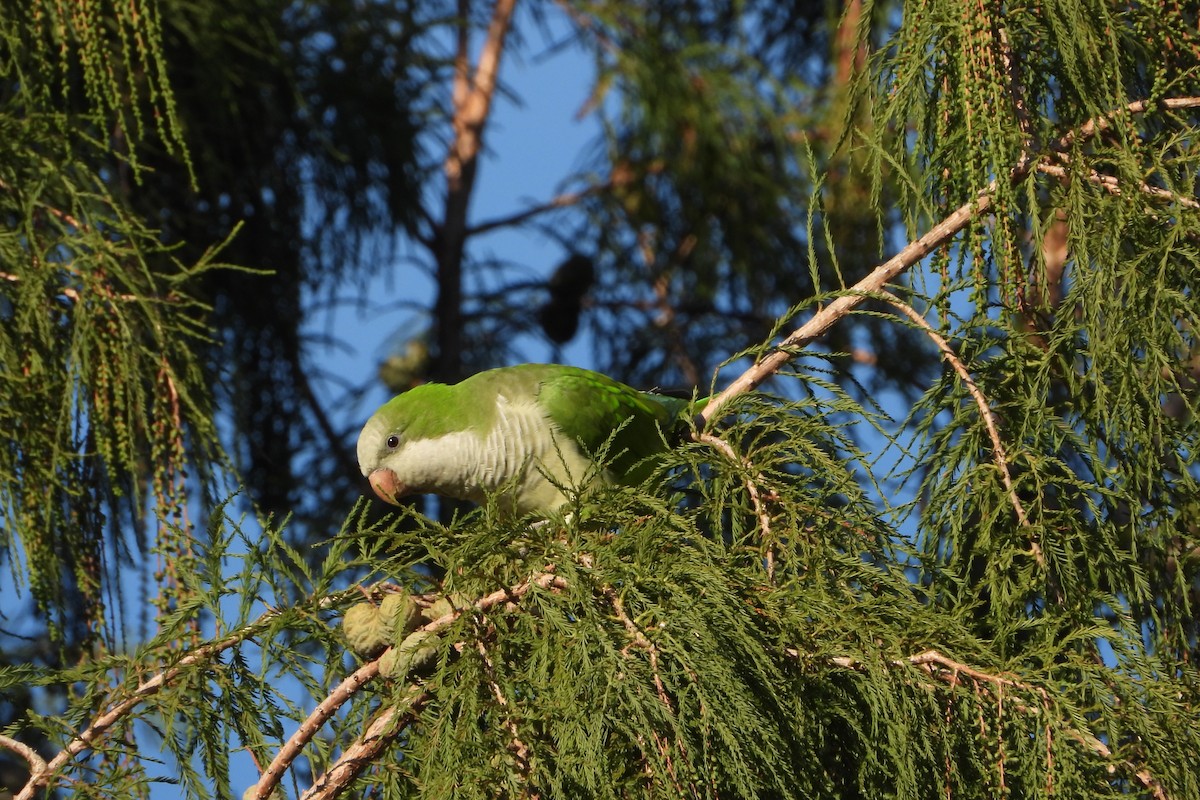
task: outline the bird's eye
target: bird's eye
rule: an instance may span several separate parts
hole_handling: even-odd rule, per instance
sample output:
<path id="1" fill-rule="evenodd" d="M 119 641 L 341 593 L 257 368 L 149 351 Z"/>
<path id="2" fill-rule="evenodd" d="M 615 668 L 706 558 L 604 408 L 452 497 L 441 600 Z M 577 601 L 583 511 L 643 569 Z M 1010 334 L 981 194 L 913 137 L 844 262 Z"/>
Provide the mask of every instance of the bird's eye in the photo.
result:
<path id="1" fill-rule="evenodd" d="M 386 441 L 386 445 L 388 449 L 394 450 L 398 447 L 400 443 L 400 439 L 398 435 L 393 434 L 388 437 Z"/>

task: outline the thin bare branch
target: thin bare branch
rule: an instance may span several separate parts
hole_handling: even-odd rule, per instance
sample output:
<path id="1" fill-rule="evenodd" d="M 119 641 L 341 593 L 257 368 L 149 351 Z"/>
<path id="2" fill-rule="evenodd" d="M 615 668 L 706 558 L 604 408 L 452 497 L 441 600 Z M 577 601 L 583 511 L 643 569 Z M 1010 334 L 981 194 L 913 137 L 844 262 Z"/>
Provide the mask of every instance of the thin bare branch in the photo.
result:
<path id="1" fill-rule="evenodd" d="M 0 734 L 0 746 L 15 752 L 25 759 L 29 765 L 31 778 L 42 775 L 48 770 L 47 762 L 30 746 L 13 738 Z"/>
<path id="2" fill-rule="evenodd" d="M 469 237 L 489 232 L 496 229 L 518 225 L 546 212 L 572 206 L 591 196 L 604 193 L 612 188 L 613 184 L 611 180 L 589 187 L 580 191 L 563 193 L 545 202 L 505 216 L 487 220 L 467 229 L 465 235 Z"/>
<path id="3" fill-rule="evenodd" d="M 261 615 L 256 620 L 223 639 L 199 647 L 186 654 L 173 665 L 139 684 L 128 696 L 110 706 L 48 762 L 45 769 L 33 775 L 15 796 L 13 800 L 32 800 L 42 788 L 49 788 L 51 777 L 78 755 L 89 749 L 115 725 L 143 701 L 157 693 L 192 666 L 210 660 L 220 653 L 245 641 L 265 628 L 270 621 L 282 612 L 271 610 Z M 336 600 L 332 597 L 321 600 L 322 604 L 330 604 Z"/>
<path id="4" fill-rule="evenodd" d="M 348 677 L 314 709 L 282 747 L 256 784 L 254 797 L 261 800 L 270 796 L 288 768 L 325 723 L 340 706 L 378 675 L 380 659 L 393 648 L 389 647 L 379 658 L 365 664 Z M 552 564 L 546 570 L 515 586 L 497 590 L 462 608 L 457 608 L 417 629 L 426 632 L 436 632 L 450 625 L 463 614 L 474 611 L 485 611 L 501 604 L 518 600 L 533 588 L 566 587 L 565 580 L 553 574 Z M 306 796 L 333 797 L 348 782 L 366 767 L 368 762 L 359 763 L 357 770 L 351 770 L 345 764 L 355 765 L 349 748 L 334 766 L 317 780 Z M 380 733 L 373 739 L 364 738 L 356 745 L 366 749 L 377 748 L 375 752 L 380 752 L 399 733 L 399 729 L 385 735 Z M 382 725 L 381 731 L 386 730 L 386 725 Z"/>
<path id="5" fill-rule="evenodd" d="M 961 360 L 946 340 L 930 324 L 925 318 L 909 305 L 888 291 L 882 289 L 877 295 L 899 310 L 926 333 L 961 379 L 976 403 L 992 444 L 993 458 L 1021 526 L 1030 527 L 1030 522 L 1017 493 L 1010 472 L 1005 448 L 999 433 L 995 415 L 991 410 L 986 398 Z M 1035 558 L 1040 566 L 1045 567 L 1044 557 L 1039 544 L 1035 540 L 1031 545 Z"/>
<path id="6" fill-rule="evenodd" d="M 900 274 L 918 263 L 933 251 L 949 242 L 973 220 L 991 207 L 999 184 L 994 179 L 971 200 L 953 211 L 922 236 L 911 242 L 857 283 L 846 293 L 836 298 L 786 338 L 770 353 L 743 373 L 707 404 L 701 415 L 706 422 L 719 416 L 720 411 L 733 397 L 755 389 L 793 359 L 800 348 L 820 337 L 863 302 Z M 1147 101 L 1137 101 L 1104 116 L 1095 118 L 1060 138 L 1053 146 L 1056 151 L 1067 150 L 1074 142 L 1089 139 L 1109 126 L 1113 118 L 1123 113 L 1142 113 L 1152 108 Z M 1165 98 L 1154 104 L 1153 108 L 1174 109 L 1200 107 L 1200 97 Z M 1008 181 L 1014 182 L 1024 178 L 1037 164 L 1025 153 L 1009 172 Z"/>

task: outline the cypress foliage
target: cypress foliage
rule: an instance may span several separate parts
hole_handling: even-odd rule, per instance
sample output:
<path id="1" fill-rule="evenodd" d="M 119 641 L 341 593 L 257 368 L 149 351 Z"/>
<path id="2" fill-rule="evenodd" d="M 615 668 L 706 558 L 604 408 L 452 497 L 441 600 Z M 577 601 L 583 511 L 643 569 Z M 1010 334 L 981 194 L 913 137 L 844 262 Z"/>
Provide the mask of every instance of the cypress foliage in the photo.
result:
<path id="1" fill-rule="evenodd" d="M 185 264 L 111 198 L 74 120 L 36 106 L 0 116 L 0 384 L 3 388 L 0 505 L 12 579 L 27 579 L 44 613 L 101 627 L 111 534 L 156 505 L 160 546 L 173 557 L 175 594 L 157 611 L 158 633 L 134 647 L 94 647 L 48 666 L 0 666 L 0 693 L 40 692 L 59 701 L 52 715 L 30 709 L 1 732 L 0 748 L 24 757 L 32 774 L 20 797 L 51 788 L 97 797 L 149 796 L 165 772 L 189 797 L 236 797 L 251 764 L 260 779 L 246 796 L 495 797 L 1200 797 L 1197 484 L 1197 130 L 1200 125 L 1200 39 L 1195 12 L 1173 6 L 1066 0 L 1023 6 L 931 1 L 846 10 L 867 60 L 847 79 L 840 165 L 861 171 L 881 242 L 898 220 L 913 242 L 874 273 L 843 261 L 862 252 L 835 242 L 853 195 L 814 176 L 806 231 L 780 224 L 761 239 L 742 200 L 753 194 L 770 216 L 794 199 L 742 171 L 763 161 L 717 143 L 766 113 L 779 96 L 738 99 L 744 65 L 768 53 L 711 37 L 736 11 L 718 4 L 661 40 L 679 51 L 673 62 L 647 38 L 609 66 L 648 103 L 629 109 L 632 183 L 614 185 L 606 212 L 649 222 L 671 208 L 681 240 L 698 232 L 717 244 L 689 276 L 730 277 L 751 296 L 772 282 L 753 267 L 769 241 L 809 247 L 809 292 L 743 360 L 784 371 L 774 390 L 726 398 L 642 487 L 614 488 L 597 503 L 575 502 L 543 522 L 508 519 L 490 504 L 443 525 L 410 511 L 383 518 L 361 503 L 314 553 L 297 549 L 281 520 L 243 520 L 231 505 L 205 506 L 203 518 L 182 513 L 187 466 L 220 467 L 204 373 L 194 354 L 207 311 L 188 289 L 213 259 Z M 946 362 L 944 371 L 909 376 L 920 392 L 896 414 L 905 392 L 865 399 L 845 356 L 807 347 L 827 329 L 883 331 Z M 665 24 L 662 16 L 604 3 L 587 21 L 603 36 L 605 26 Z M 767 163 L 818 168 L 815 148 L 797 131 L 789 153 L 767 148 Z M 654 122 L 650 86 L 691 110 Z M 740 202 L 686 200 L 730 178 Z M 29 57 L 6 30 L 10 83 Z M 688 113 L 700 114 L 689 136 L 661 138 Z M 698 86 L 681 64 L 731 80 Z M 757 18 L 771 32 L 779 10 Z"/>
<path id="2" fill-rule="evenodd" d="M 101 642 L 106 614 L 121 566 L 133 551 L 162 547 L 163 554 L 177 552 L 182 543 L 167 536 L 151 542 L 141 525 L 146 504 L 156 504 L 165 519 L 183 519 L 188 466 L 198 465 L 203 473 L 220 464 L 208 390 L 197 350 L 208 338 L 207 311 L 195 292 L 201 275 L 215 266 L 216 245 L 191 262 L 180 261 L 154 230 L 114 199 L 105 176 L 95 169 L 111 152 L 99 135 L 107 105 L 90 114 L 71 114 L 71 73 L 78 68 L 87 95 L 124 96 L 129 77 L 112 66 L 157 57 L 154 49 L 134 53 L 133 39 L 150 48 L 157 41 L 154 14 L 138 15 L 139 4 L 127 4 L 115 18 L 116 34 L 100 23 L 108 4 L 89 5 L 80 17 L 65 18 L 61 7 L 47 3 L 34 11 L 33 26 L 61 47 L 60 59 L 50 62 L 20 15 L 2 14 L 0 70 L 11 92 L 0 120 L 0 209 L 5 223 L 0 233 L 0 424 L 7 434 L 0 452 L 0 507 L 5 509 L 0 544 L 8 553 L 10 578 L 31 592 L 57 643 L 80 640 L 72 626 Z M 170 95 L 154 72 L 140 88 L 159 104 L 163 129 L 175 136 Z M 41 69 L 64 73 L 61 94 L 29 78 Z M 144 132 L 140 119 L 128 119 L 127 142 Z"/>

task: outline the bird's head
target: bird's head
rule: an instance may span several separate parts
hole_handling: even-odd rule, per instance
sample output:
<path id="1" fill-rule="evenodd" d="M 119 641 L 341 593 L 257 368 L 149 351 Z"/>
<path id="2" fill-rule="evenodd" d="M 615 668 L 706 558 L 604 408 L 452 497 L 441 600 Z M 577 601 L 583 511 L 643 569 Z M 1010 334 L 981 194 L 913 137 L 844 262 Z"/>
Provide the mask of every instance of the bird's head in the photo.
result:
<path id="1" fill-rule="evenodd" d="M 368 480 L 376 495 L 386 502 L 398 505 L 401 498 L 412 494 L 431 493 L 457 495 L 461 492 L 458 477 L 462 460 L 462 441 L 466 436 L 463 410 L 452 387 L 432 383 L 418 386 L 395 397 L 376 411 L 363 427 L 357 442 L 357 455 L 361 472 Z"/>
<path id="2" fill-rule="evenodd" d="M 404 442 L 403 431 L 392 427 L 384 417 L 377 413 L 366 424 L 360 434 L 357 445 L 358 460 L 363 476 L 367 477 L 373 490 L 382 500 L 397 505 L 400 498 L 410 493 L 410 487 L 397 473 L 395 467 L 404 460 L 399 456 Z"/>

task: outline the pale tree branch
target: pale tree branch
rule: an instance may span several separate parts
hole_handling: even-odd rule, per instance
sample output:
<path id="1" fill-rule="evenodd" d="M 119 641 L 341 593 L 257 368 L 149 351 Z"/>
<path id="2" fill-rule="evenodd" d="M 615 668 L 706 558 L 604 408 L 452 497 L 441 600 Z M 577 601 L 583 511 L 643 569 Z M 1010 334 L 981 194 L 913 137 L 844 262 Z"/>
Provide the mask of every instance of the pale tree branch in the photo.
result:
<path id="1" fill-rule="evenodd" d="M 1141 100 L 1131 102 L 1125 106 L 1089 120 L 1078 128 L 1065 134 L 1058 142 L 1056 149 L 1065 151 L 1076 141 L 1085 141 L 1110 128 L 1114 120 L 1125 114 L 1135 115 L 1158 109 L 1167 110 L 1179 110 L 1200 107 L 1200 97 L 1178 97 L 1176 98 L 1163 98 L 1155 101 Z"/>
<path id="2" fill-rule="evenodd" d="M 774 350 L 739 376 L 724 390 L 712 398 L 699 415 L 707 422 L 717 417 L 722 408 L 736 396 L 755 389 L 795 357 L 799 349 L 823 335 L 871 295 L 881 290 L 887 283 L 956 236 L 974 217 L 991 207 L 997 185 L 994 180 L 972 201 L 961 206 L 922 236 L 905 247 L 893 257 L 877 267 L 845 293 L 833 300 L 777 345 Z"/>
<path id="3" fill-rule="evenodd" d="M 97 717 L 46 764 L 44 769 L 33 775 L 15 796 L 13 800 L 33 800 L 40 789 L 49 788 L 52 777 L 74 758 L 92 747 L 144 700 L 156 694 L 191 667 L 207 661 L 224 651 L 237 645 L 263 630 L 271 620 L 280 615 L 280 611 L 273 610 L 263 613 L 258 619 L 219 641 L 200 646 L 186 654 L 171 666 L 139 684 L 128 696 L 112 705 Z M 336 601 L 331 597 L 321 601 L 324 606 Z"/>
<path id="4" fill-rule="evenodd" d="M 481 147 L 483 130 L 494 94 L 500 61 L 515 5 L 515 0 L 497 0 L 473 77 L 469 65 L 469 1 L 460 0 L 457 49 L 455 59 L 455 72 L 452 98 L 455 110 L 453 122 L 455 137 L 445 164 L 445 172 L 452 191 L 457 187 L 470 191 L 468 167 L 477 159 Z"/>
<path id="5" fill-rule="evenodd" d="M 286 769 L 300 754 L 304 746 L 310 742 L 320 729 L 337 711 L 342 705 L 379 674 L 379 660 L 375 659 L 364 664 L 344 680 L 318 704 L 279 751 L 265 770 L 255 786 L 254 800 L 264 800 L 269 797 L 281 780 Z"/>
<path id="6" fill-rule="evenodd" d="M 496 0 L 480 54 L 473 75 L 470 66 L 470 0 L 458 0 L 457 40 L 452 97 L 454 110 L 452 119 L 453 137 L 443 165 L 446 187 L 442 223 L 435 229 L 432 241 L 436 249 L 438 293 L 435 303 L 435 317 L 438 321 L 436 342 L 439 359 L 434 378 L 455 379 L 462 350 L 462 275 L 469 203 L 473 191 L 484 131 L 495 91 L 500 61 L 506 36 L 511 26 L 515 0 Z"/>
<path id="7" fill-rule="evenodd" d="M 254 798 L 261 800 L 270 796 L 288 768 L 337 709 L 378 675 L 380 659 L 394 648 L 390 647 L 377 658 L 365 664 L 348 677 L 310 713 L 276 755 L 255 786 Z M 407 723 L 403 719 L 396 728 L 389 727 L 396 717 L 395 709 L 388 709 L 380 714 L 364 736 L 344 752 L 340 758 L 316 780 L 304 797 L 334 797 L 368 765 L 372 757 L 363 754 L 370 753 L 376 755 L 386 749 Z M 433 633 L 447 627 L 465 613 L 487 610 L 503 604 L 517 601 L 534 588 L 566 588 L 565 580 L 553 574 L 553 566 L 549 565 L 546 569 L 520 584 L 495 591 L 462 608 L 456 608 L 421 627 L 417 631 Z M 424 702 L 423 695 L 417 695 L 404 710 L 411 715 Z"/>
<path id="8" fill-rule="evenodd" d="M 823 335 L 869 297 L 938 248 L 948 243 L 974 219 L 992 207 L 999 185 L 994 179 L 970 201 L 957 208 L 923 235 L 909 244 L 819 311 L 777 345 L 774 350 L 741 374 L 724 390 L 711 399 L 700 415 L 706 423 L 719 416 L 721 409 L 734 397 L 755 389 L 793 359 L 801 348 Z M 1105 115 L 1093 119 L 1065 135 L 1053 144 L 1053 151 L 1063 152 L 1077 142 L 1089 139 L 1110 126 L 1113 119 L 1122 114 L 1138 114 L 1154 109 L 1175 110 L 1200 107 L 1200 97 L 1161 99 L 1152 105 L 1147 101 L 1136 101 Z M 1008 181 L 1017 182 L 1038 166 L 1026 152 L 1009 172 Z"/>
<path id="9" fill-rule="evenodd" d="M 315 779 L 312 787 L 301 795 L 302 800 L 330 800 L 339 796 L 359 774 L 377 760 L 414 718 L 428 700 L 428 693 L 421 693 L 403 705 L 390 706 L 381 710 L 361 737 L 345 749 L 333 766 Z"/>
<path id="10" fill-rule="evenodd" d="M 948 657 L 933 648 L 909 656 L 891 661 L 890 665 L 901 667 L 914 666 L 932 677 L 953 687 L 957 687 L 963 676 L 978 684 L 988 684 L 996 689 L 998 699 L 1002 699 L 1004 688 L 1016 689 L 1038 697 L 1043 708 L 1049 710 L 1053 701 L 1045 688 L 1032 685 L 1013 677 L 988 672 Z M 1063 721 L 1063 730 L 1073 739 L 1097 755 L 1111 762 L 1113 754 L 1110 748 L 1090 733 L 1078 729 Z M 1170 800 L 1162 785 L 1149 770 L 1127 761 L 1121 763 L 1134 777 L 1157 800 Z M 833 657 L 829 662 L 845 669 L 862 669 L 862 664 L 852 657 Z M 786 653 L 793 658 L 798 657 L 798 651 L 790 647 Z M 1110 763 L 1107 769 L 1111 773 L 1116 773 L 1117 765 Z M 1018 708 L 1028 708 L 1022 703 L 1016 701 Z"/>
<path id="11" fill-rule="evenodd" d="M 35 749 L 26 744 L 8 736 L 0 735 L 0 746 L 15 752 L 27 761 L 31 778 L 44 774 L 48 768 L 47 762 L 39 755 Z"/>
<path id="12" fill-rule="evenodd" d="M 978 408 L 992 445 L 993 458 L 1017 517 L 1023 527 L 1030 527 L 1030 521 L 1016 491 L 1009 468 L 1007 454 L 996 423 L 996 419 L 984 395 L 961 360 L 944 337 L 933 328 L 927 320 L 908 304 L 886 290 L 880 290 L 877 296 L 895 307 L 926 333 L 963 382 Z M 1040 566 L 1046 566 L 1039 542 L 1030 541 L 1034 557 Z"/>
<path id="13" fill-rule="evenodd" d="M 1193 198 L 1184 196 L 1159 187 L 1152 186 L 1143 181 L 1137 187 L 1137 191 L 1159 201 L 1167 203 L 1175 203 L 1191 209 L 1200 209 L 1200 202 Z M 1123 192 L 1120 182 L 1116 177 L 1101 174 L 1092 169 L 1085 177 L 1089 182 L 1096 184 L 1115 196 L 1120 196 Z M 1038 165 L 1038 171 L 1065 180 L 1069 178 L 1070 174 L 1064 166 L 1043 162 Z M 1069 163 L 1065 154 L 1057 154 L 1054 159 L 1061 162 Z"/>

